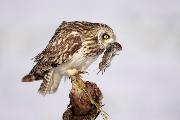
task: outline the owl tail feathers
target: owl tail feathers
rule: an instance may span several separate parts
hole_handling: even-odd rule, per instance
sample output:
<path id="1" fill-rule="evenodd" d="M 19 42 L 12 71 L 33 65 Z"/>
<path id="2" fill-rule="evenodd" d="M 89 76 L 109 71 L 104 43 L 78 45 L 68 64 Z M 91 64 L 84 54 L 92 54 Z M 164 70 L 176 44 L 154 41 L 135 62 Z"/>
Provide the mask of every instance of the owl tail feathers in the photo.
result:
<path id="1" fill-rule="evenodd" d="M 48 79 L 47 80 L 48 77 L 46 77 L 44 78 L 42 83 L 38 91 L 38 93 L 44 96 L 47 94 L 52 94 L 56 92 L 58 88 L 60 83 L 63 76 L 58 74 L 55 74 L 54 72 L 53 77 L 51 77 Z"/>
<path id="2" fill-rule="evenodd" d="M 35 80 L 36 79 L 35 75 L 31 74 L 27 74 L 29 75 L 25 75 L 22 79 L 22 82 L 31 82 Z"/>

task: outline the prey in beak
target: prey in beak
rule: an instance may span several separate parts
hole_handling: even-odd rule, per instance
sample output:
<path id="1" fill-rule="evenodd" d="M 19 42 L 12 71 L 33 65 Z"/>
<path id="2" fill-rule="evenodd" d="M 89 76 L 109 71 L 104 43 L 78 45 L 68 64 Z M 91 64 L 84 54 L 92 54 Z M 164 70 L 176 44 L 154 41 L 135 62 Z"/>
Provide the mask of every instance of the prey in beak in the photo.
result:
<path id="1" fill-rule="evenodd" d="M 114 56 L 119 55 L 118 52 L 122 50 L 122 46 L 117 42 L 112 42 L 114 43 L 111 43 L 107 46 L 101 61 L 99 64 L 99 72 L 97 73 L 101 72 L 103 74 L 105 72 L 106 68 L 108 68 L 110 66 L 111 62 L 114 57 Z"/>

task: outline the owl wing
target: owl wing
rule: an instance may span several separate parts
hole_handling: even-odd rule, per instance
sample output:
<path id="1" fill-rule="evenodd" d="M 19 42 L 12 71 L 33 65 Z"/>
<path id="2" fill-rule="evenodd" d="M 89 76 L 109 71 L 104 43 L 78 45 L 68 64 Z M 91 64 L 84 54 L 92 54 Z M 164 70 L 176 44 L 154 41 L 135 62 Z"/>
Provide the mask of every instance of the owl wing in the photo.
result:
<path id="1" fill-rule="evenodd" d="M 54 41 L 48 45 L 46 49 L 42 51 L 43 52 L 39 54 L 39 55 L 35 57 L 35 62 L 48 62 L 56 64 L 63 64 L 61 63 L 65 62 L 70 59 L 75 52 L 77 52 L 77 50 L 81 48 L 82 44 L 81 37 L 78 35 L 69 35 L 67 38 Z"/>
<path id="2" fill-rule="evenodd" d="M 35 62 L 37 62 L 36 64 L 30 72 L 29 74 L 24 77 L 22 81 L 27 82 L 36 80 L 43 79 L 45 74 L 47 73 L 53 68 L 66 62 L 72 58 L 73 54 L 77 52 L 82 46 L 82 40 L 80 35 L 78 34 L 70 34 L 64 37 L 65 38 L 61 37 L 59 39 L 58 35 L 57 37 L 53 37 L 53 40 L 51 40 L 45 49 L 39 54 L 35 57 Z M 55 34 L 56 36 L 56 33 Z"/>

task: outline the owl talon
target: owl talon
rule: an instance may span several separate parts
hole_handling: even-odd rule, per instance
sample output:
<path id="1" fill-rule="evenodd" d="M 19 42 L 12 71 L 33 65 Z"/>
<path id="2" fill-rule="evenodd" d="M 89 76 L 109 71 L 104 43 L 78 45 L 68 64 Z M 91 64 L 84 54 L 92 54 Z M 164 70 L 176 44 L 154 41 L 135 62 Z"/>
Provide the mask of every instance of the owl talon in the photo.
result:
<path id="1" fill-rule="evenodd" d="M 79 71 L 79 74 L 85 74 L 89 72 L 86 71 Z"/>

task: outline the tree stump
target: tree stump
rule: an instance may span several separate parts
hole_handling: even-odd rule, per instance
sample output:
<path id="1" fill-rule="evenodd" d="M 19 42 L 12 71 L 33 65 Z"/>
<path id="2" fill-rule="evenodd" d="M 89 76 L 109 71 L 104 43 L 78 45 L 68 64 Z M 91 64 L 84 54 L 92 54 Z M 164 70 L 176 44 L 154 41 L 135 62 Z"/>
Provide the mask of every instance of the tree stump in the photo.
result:
<path id="1" fill-rule="evenodd" d="M 63 120 L 94 120 L 98 116 L 101 111 L 102 110 L 100 110 L 102 106 L 101 102 L 102 98 L 102 94 L 100 90 L 96 84 L 88 81 L 84 81 L 82 80 L 80 75 L 74 75 L 76 76 L 71 76 L 72 88 L 69 95 L 70 100 L 70 104 L 69 104 L 67 109 L 64 113 L 63 116 Z"/>

